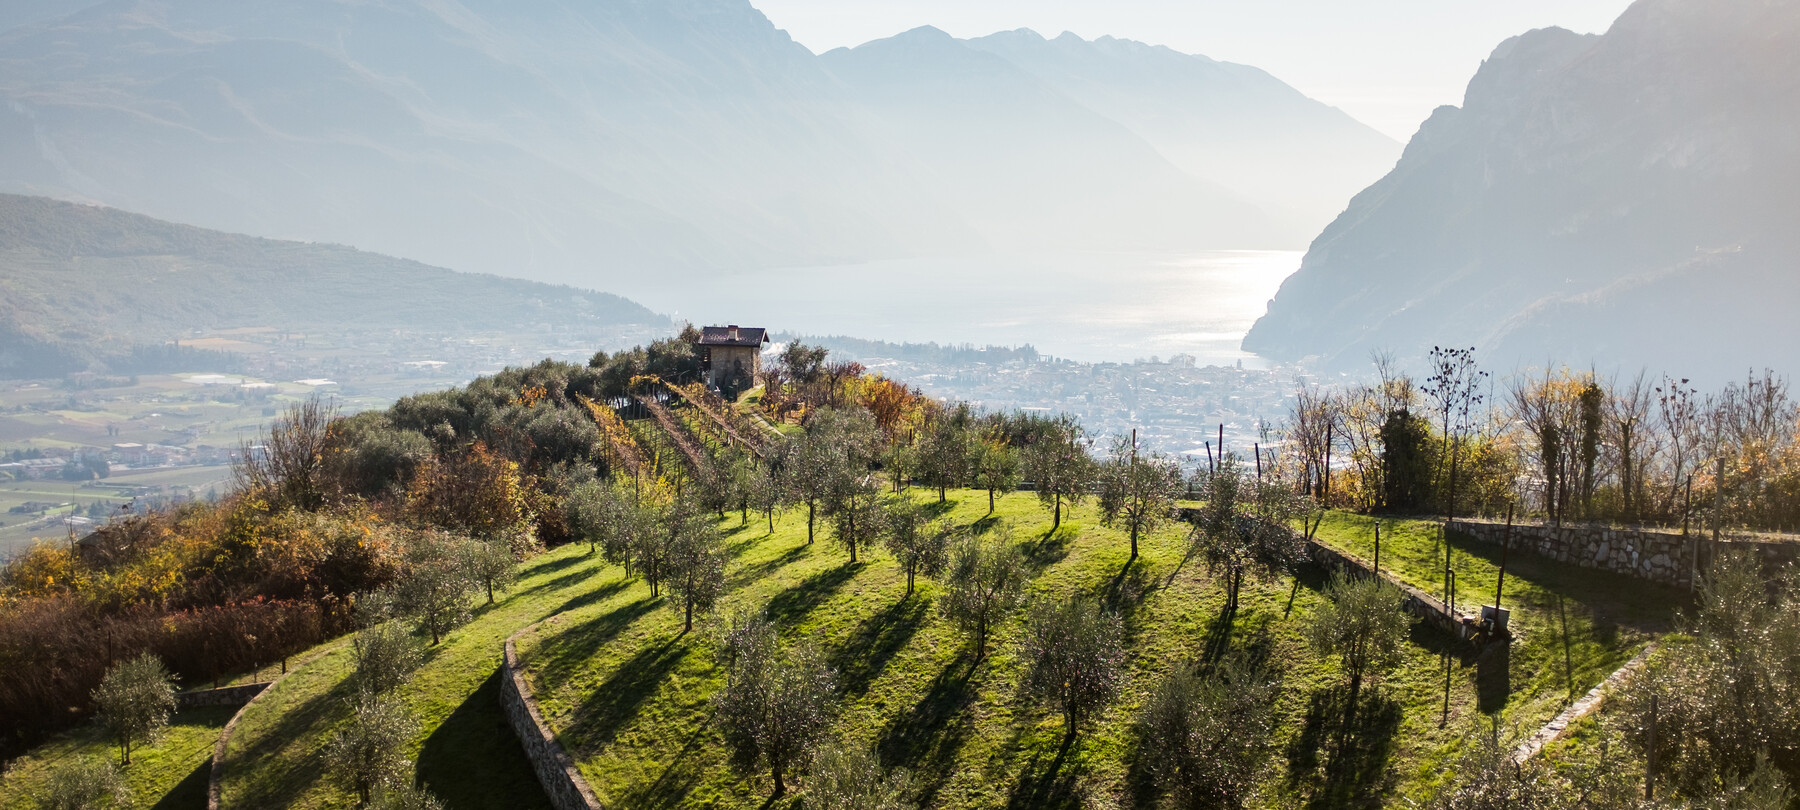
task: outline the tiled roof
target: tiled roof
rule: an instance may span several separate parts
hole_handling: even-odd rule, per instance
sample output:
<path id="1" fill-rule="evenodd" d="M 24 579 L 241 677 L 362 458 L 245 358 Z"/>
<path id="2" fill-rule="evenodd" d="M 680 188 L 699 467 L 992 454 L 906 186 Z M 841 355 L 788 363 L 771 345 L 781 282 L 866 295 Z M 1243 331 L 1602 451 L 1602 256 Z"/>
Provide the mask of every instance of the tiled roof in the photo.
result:
<path id="1" fill-rule="evenodd" d="M 741 327 L 734 325 L 727 326 L 708 326 L 702 328 L 699 346 L 743 346 L 756 347 L 769 341 L 765 329 L 753 327 Z"/>

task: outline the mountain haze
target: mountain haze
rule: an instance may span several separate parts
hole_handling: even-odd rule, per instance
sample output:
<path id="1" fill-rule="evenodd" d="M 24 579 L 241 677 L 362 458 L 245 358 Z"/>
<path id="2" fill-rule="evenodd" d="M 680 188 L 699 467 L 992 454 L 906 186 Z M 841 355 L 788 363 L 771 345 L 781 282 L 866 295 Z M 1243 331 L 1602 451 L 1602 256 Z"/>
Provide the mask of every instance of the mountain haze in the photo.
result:
<path id="1" fill-rule="evenodd" d="M 121 211 L 39 198 L 0 194 L 0 377 L 53 376 L 92 368 L 104 370 L 134 344 L 158 344 L 190 337 L 197 331 L 253 327 L 302 332 L 373 333 L 404 331 L 463 336 L 492 332 L 528 333 L 577 330 L 597 334 L 635 325 L 667 330 L 671 321 L 619 296 L 487 275 L 460 273 L 338 246 L 270 240 L 179 225 Z"/>
<path id="2" fill-rule="evenodd" d="M 1752 365 L 1800 365 L 1800 324 L 1790 311 L 1800 296 L 1800 234 L 1792 225 L 1800 214 L 1800 3 L 1639 0 L 1602 36 L 1581 36 L 1557 28 L 1534 31 L 1501 44 L 1470 83 L 1463 107 L 1442 107 L 1421 127 L 1393 172 L 1357 196 L 1345 213 L 1323 232 L 1243 343 L 1246 350 L 1286 359 L 1316 356 L 1339 366 L 1362 364 L 1374 347 L 1416 358 L 1434 344 L 1476 346 L 1496 364 L 1559 362 L 1659 369 L 1716 380 Z"/>
<path id="3" fill-rule="evenodd" d="M 1133 109 L 1098 109 L 1092 88 L 1148 82 L 1184 56 L 1111 42 L 1012 52 L 919 31 L 843 55 L 814 56 L 743 0 L 610 0 L 576 5 L 542 0 L 359 3 L 346 0 L 117 0 L 58 3 L 0 15 L 0 190 L 100 203 L 222 230 L 339 243 L 457 268 L 596 286 L 651 270 L 705 273 L 1035 247 L 1280 247 L 1297 245 L 1324 220 L 1317 197 L 1346 196 L 1392 163 L 1376 135 L 1261 73 L 1194 57 L 1190 67 L 1136 93 Z M 1317 193 L 1264 188 L 1208 166 L 1257 164 L 1250 143 L 1266 142 L 1267 109 L 1302 109 L 1287 134 L 1302 151 L 1363 154 L 1354 184 L 1322 173 Z M 1151 126 L 1145 108 L 1182 106 L 1177 124 Z M 955 90 L 933 99 L 906 85 L 930 76 Z M 1233 104 L 1202 104 L 1213 83 Z"/>

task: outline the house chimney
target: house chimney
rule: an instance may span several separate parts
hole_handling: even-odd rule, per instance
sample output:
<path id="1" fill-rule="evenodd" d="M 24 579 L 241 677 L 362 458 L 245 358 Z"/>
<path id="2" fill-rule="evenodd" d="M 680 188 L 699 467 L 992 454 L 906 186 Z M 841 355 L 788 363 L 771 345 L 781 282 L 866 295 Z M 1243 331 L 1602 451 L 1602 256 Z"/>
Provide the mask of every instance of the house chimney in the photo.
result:
<path id="1" fill-rule="evenodd" d="M 728 325 L 728 339 L 734 342 L 739 339 L 739 329 L 737 325 Z"/>

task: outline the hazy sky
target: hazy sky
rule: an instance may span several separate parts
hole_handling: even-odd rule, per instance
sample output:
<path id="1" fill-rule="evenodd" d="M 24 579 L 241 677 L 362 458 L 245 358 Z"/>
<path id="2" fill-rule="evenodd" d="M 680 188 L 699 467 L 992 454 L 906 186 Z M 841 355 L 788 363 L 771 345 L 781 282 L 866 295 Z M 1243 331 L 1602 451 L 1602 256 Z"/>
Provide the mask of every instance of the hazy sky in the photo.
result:
<path id="1" fill-rule="evenodd" d="M 1603 32 L 1627 5 L 1629 0 L 752 0 L 776 24 L 815 52 L 877 39 L 929 23 L 962 38 L 1028 26 L 1049 37 L 1067 30 L 1089 39 L 1108 34 L 1260 67 L 1313 96 L 1404 142 L 1435 106 L 1460 103 L 1469 77 L 1499 41 L 1534 28 L 1559 26 L 1580 32 Z"/>

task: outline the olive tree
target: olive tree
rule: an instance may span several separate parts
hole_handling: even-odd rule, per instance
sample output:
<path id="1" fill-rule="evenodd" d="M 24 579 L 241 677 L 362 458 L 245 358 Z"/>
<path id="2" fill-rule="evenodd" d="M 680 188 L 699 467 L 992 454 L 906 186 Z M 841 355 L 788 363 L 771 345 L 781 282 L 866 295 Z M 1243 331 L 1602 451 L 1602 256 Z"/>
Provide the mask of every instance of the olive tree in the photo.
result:
<path id="1" fill-rule="evenodd" d="M 808 810 L 915 810 L 918 805 L 906 797 L 912 788 L 911 774 L 903 768 L 885 772 L 876 754 L 869 749 L 832 743 L 819 746 L 812 756 L 806 794 Z"/>
<path id="2" fill-rule="evenodd" d="M 477 586 L 466 565 L 465 545 L 474 541 L 437 531 L 419 531 L 411 535 L 403 552 L 403 573 L 395 586 L 395 604 L 400 612 L 413 618 L 420 630 L 431 634 L 433 646 L 440 642 L 443 634 L 468 620 L 470 613 L 469 599 Z"/>
<path id="3" fill-rule="evenodd" d="M 94 810 L 105 806 L 126 807 L 130 805 L 131 793 L 117 767 L 105 759 L 88 759 L 84 758 L 58 768 L 51 773 L 48 784 L 35 796 L 36 806 L 44 810 Z"/>
<path id="4" fill-rule="evenodd" d="M 1073 740 L 1081 723 L 1105 707 L 1116 695 L 1124 679 L 1123 627 L 1120 618 L 1089 597 L 1035 601 L 1028 610 L 1020 656 L 1027 670 L 1022 683 L 1025 693 L 1056 708 L 1063 716 L 1066 740 Z"/>
<path id="5" fill-rule="evenodd" d="M 1094 463 L 1080 439 L 1080 426 L 1072 420 L 1066 419 L 1054 422 L 1053 427 L 1036 436 L 1022 451 L 1020 459 L 1022 477 L 1032 482 L 1038 498 L 1045 508 L 1053 511 L 1052 533 L 1059 528 L 1065 503 L 1075 507 L 1086 497 L 1094 475 Z"/>
<path id="6" fill-rule="evenodd" d="M 802 762 L 829 722 L 836 691 L 835 675 L 815 649 L 805 645 L 786 651 L 780 650 L 773 628 L 759 616 L 735 621 L 721 647 L 721 656 L 726 659 L 727 684 L 712 696 L 713 713 L 729 746 L 734 766 L 745 772 L 766 765 L 774 782 L 775 797 L 786 793 L 786 774 L 797 763 Z"/>
<path id="7" fill-rule="evenodd" d="M 409 763 L 405 752 L 419 725 L 396 698 L 363 691 L 350 701 L 351 719 L 331 737 L 323 751 L 326 769 L 357 795 L 360 805 L 367 805 L 380 791 L 408 784 Z"/>
<path id="8" fill-rule="evenodd" d="M 1610 710 L 1622 717 L 1628 743 L 1635 752 L 1656 762 L 1654 778 L 1670 795 L 1702 800 L 1733 780 L 1748 784 L 1766 759 L 1784 773 L 1788 784 L 1800 785 L 1800 710 L 1792 696 L 1800 693 L 1800 571 L 1790 566 L 1771 583 L 1757 554 L 1743 552 L 1720 553 L 1701 577 L 1694 611 L 1683 619 L 1682 633 L 1671 635 L 1628 682 Z"/>
<path id="9" fill-rule="evenodd" d="M 496 591 L 504 591 L 517 581 L 517 560 L 514 554 L 512 543 L 503 538 L 473 539 L 463 544 L 464 560 L 470 579 L 484 589 L 487 604 L 494 605 Z"/>
<path id="10" fill-rule="evenodd" d="M 353 640 L 357 688 L 376 694 L 386 694 L 401 685 L 423 662 L 423 652 L 415 637 L 393 622 L 382 622 L 358 631 Z"/>
<path id="11" fill-rule="evenodd" d="M 886 515 L 881 503 L 881 491 L 872 474 L 865 473 L 859 476 L 848 476 L 839 479 L 828 496 L 825 510 L 832 523 L 833 539 L 847 550 L 853 563 L 858 560 L 859 550 L 877 541 L 884 534 Z"/>
<path id="12" fill-rule="evenodd" d="M 111 667 L 91 696 L 102 723 L 120 750 L 120 765 L 130 765 L 132 746 L 152 740 L 167 724 L 176 707 L 175 688 L 171 677 L 159 658 L 146 652 Z"/>
<path id="13" fill-rule="evenodd" d="M 1177 500 L 1184 491 L 1184 480 L 1178 463 L 1158 453 L 1141 453 L 1132 438 L 1116 437 L 1108 462 L 1101 466 L 1099 476 L 1101 488 L 1099 505 L 1103 523 L 1109 527 L 1123 528 L 1130 537 L 1130 556 L 1127 566 L 1139 557 L 1139 537 L 1153 532 L 1173 518 Z"/>
<path id="14" fill-rule="evenodd" d="M 1334 575 L 1325 592 L 1325 603 L 1312 613 L 1306 629 L 1309 642 L 1320 654 L 1337 657 L 1349 687 L 1344 726 L 1352 728 L 1359 694 L 1366 677 L 1378 676 L 1398 662 L 1410 623 L 1401 606 L 1402 595 L 1398 589 L 1379 578 L 1350 576 L 1340 573 Z"/>
<path id="15" fill-rule="evenodd" d="M 692 631 L 694 612 L 711 610 L 725 590 L 725 567 L 727 554 L 716 526 L 704 516 L 689 508 L 673 510 L 670 515 L 667 580 L 670 593 L 679 599 L 684 618 L 684 633 Z"/>
<path id="16" fill-rule="evenodd" d="M 937 490 L 940 504 L 946 501 L 948 488 L 961 486 L 971 479 L 975 440 L 969 429 L 969 415 L 966 405 L 947 413 L 938 413 L 921 431 L 914 448 L 915 475 L 920 483 Z"/>
<path id="17" fill-rule="evenodd" d="M 1171 807 L 1189 810 L 1244 807 L 1268 763 L 1277 722 L 1276 703 L 1279 687 L 1274 678 L 1233 657 L 1202 675 L 1179 667 L 1160 681 L 1141 710 L 1137 723 L 1143 760 L 1157 788 Z"/>
<path id="18" fill-rule="evenodd" d="M 1227 590 L 1226 611 L 1236 610 L 1241 586 L 1246 575 L 1270 578 L 1288 570 L 1305 559 L 1305 544 L 1290 525 L 1305 514 L 1308 506 L 1305 496 L 1283 479 L 1274 476 L 1260 477 L 1248 473 L 1237 456 L 1228 456 L 1212 473 L 1197 473 L 1198 491 L 1201 502 L 1190 538 L 1190 554 L 1202 555 L 1213 574 L 1220 574 Z"/>
<path id="19" fill-rule="evenodd" d="M 978 444 L 974 465 L 976 485 L 988 492 L 990 516 L 995 510 L 996 493 L 1010 493 L 1018 486 L 1020 475 L 1020 456 L 1018 450 L 1001 439 L 989 439 Z"/>
<path id="20" fill-rule="evenodd" d="M 977 535 L 968 537 L 956 545 L 946 574 L 947 586 L 939 597 L 940 611 L 965 631 L 974 634 L 978 661 L 985 656 L 989 632 L 992 626 L 1020 603 L 1027 578 L 1026 561 L 1018 546 L 1011 542 L 1010 533 L 1004 529 L 995 531 L 996 539 L 987 539 Z"/>
<path id="21" fill-rule="evenodd" d="M 948 561 L 950 544 L 960 533 L 959 527 L 947 520 L 932 521 L 920 504 L 906 496 L 899 496 L 890 500 L 885 518 L 886 530 L 884 541 L 886 547 L 906 573 L 907 581 L 906 597 L 910 597 L 915 591 L 916 576 L 920 574 L 933 578 L 941 574 Z"/>

